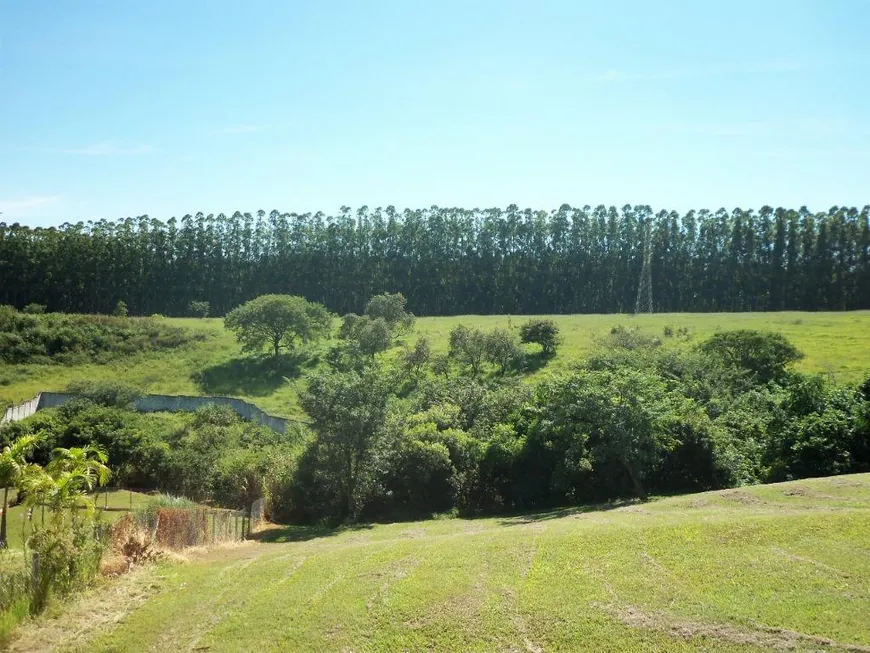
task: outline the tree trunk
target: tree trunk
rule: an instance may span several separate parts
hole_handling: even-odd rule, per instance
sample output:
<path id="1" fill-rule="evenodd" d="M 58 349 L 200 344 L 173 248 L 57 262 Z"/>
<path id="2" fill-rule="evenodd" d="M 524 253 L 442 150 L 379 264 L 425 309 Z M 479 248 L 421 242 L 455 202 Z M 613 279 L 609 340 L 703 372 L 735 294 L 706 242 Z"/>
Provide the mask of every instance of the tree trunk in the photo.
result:
<path id="1" fill-rule="evenodd" d="M 347 455 L 346 463 L 346 467 L 347 517 L 348 520 L 352 520 L 354 511 L 355 476 L 354 469 L 353 454 L 350 450 Z"/>
<path id="2" fill-rule="evenodd" d="M 632 465 L 627 460 L 623 459 L 622 464 L 626 470 L 631 480 L 635 492 L 640 499 L 645 502 L 649 499 L 648 495 L 636 473 Z"/>
<path id="3" fill-rule="evenodd" d="M 0 518 L 0 548 L 7 549 L 7 522 L 8 500 L 8 487 L 4 487 L 4 493 L 2 515 Z"/>

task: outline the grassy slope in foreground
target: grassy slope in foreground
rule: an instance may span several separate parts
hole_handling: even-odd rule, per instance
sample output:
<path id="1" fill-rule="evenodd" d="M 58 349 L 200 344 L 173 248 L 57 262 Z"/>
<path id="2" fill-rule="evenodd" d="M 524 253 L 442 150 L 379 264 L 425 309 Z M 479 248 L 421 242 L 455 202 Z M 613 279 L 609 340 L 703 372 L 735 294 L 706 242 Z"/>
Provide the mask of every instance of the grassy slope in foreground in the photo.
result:
<path id="1" fill-rule="evenodd" d="M 43 390 L 63 390 L 71 380 L 109 378 L 129 381 L 149 392 L 172 394 L 222 394 L 248 399 L 272 414 L 289 417 L 303 417 L 297 398 L 297 392 L 304 366 L 292 373 L 276 373 L 266 365 L 251 364 L 242 356 L 232 334 L 224 329 L 222 319 L 169 318 L 173 324 L 204 331 L 209 337 L 176 350 L 135 355 L 106 365 L 84 365 L 72 367 L 36 365 L 0 365 L 0 400 L 20 402 Z M 829 373 L 839 382 L 856 382 L 870 375 L 870 311 L 831 313 L 735 313 L 624 315 L 572 315 L 552 316 L 558 324 L 564 341 L 555 359 L 528 379 L 534 379 L 566 368 L 591 351 L 596 337 L 606 335 L 614 325 L 638 326 L 644 331 L 661 337 L 665 326 L 690 328 L 695 344 L 719 330 L 754 329 L 782 332 L 807 356 L 795 366 L 801 371 Z M 414 334 L 405 337 L 411 343 L 420 335 L 428 336 L 435 352 L 447 352 L 449 330 L 460 323 L 488 330 L 496 327 L 517 329 L 529 317 L 519 316 L 467 316 L 418 318 Z M 686 346 L 670 340 L 674 346 Z"/>
<path id="2" fill-rule="evenodd" d="M 297 529 L 270 532 L 272 542 L 251 543 L 190 564 L 161 567 L 135 582 L 125 595 L 141 597 L 143 587 L 156 584 L 155 594 L 137 608 L 118 602 L 112 609 L 131 612 L 115 625 L 109 617 L 91 631 L 79 619 L 44 620 L 26 628 L 14 650 L 44 650 L 62 641 L 68 650 L 125 652 L 194 650 L 223 651 L 388 651 L 399 650 L 522 651 L 581 650 L 609 651 L 770 650 L 870 650 L 870 473 L 684 496 L 613 509 L 574 509 L 517 517 L 401 523 L 327 533 Z M 83 615 L 93 613 L 93 602 L 72 608 Z"/>

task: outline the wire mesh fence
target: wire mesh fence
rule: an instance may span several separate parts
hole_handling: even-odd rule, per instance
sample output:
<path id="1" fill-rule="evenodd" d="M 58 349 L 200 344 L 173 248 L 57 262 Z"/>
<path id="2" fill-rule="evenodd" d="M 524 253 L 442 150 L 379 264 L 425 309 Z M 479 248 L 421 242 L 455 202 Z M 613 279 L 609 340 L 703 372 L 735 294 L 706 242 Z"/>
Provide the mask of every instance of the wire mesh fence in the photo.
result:
<path id="1" fill-rule="evenodd" d="M 182 499 L 189 505 L 169 506 L 152 503 L 159 498 L 145 490 L 132 490 L 125 488 L 104 488 L 91 495 L 97 519 L 95 528 L 101 531 L 113 530 L 119 521 L 123 521 L 150 535 L 149 539 L 157 546 L 174 549 L 243 540 L 249 537 L 253 529 L 264 520 L 265 504 L 263 499 L 256 500 L 248 509 L 242 510 L 225 509 L 199 505 Z M 36 504 L 21 511 L 20 530 L 20 542 L 25 543 L 28 537 L 40 527 L 44 527 L 54 518 L 51 508 L 43 504 Z M 124 517 L 117 513 L 127 513 Z"/>
<path id="2" fill-rule="evenodd" d="M 199 507 L 193 508 L 177 508 L 161 507 L 135 513 L 134 517 L 140 527 L 149 531 L 155 544 L 162 547 L 173 549 L 245 540 L 251 532 L 251 519 L 247 512 Z"/>

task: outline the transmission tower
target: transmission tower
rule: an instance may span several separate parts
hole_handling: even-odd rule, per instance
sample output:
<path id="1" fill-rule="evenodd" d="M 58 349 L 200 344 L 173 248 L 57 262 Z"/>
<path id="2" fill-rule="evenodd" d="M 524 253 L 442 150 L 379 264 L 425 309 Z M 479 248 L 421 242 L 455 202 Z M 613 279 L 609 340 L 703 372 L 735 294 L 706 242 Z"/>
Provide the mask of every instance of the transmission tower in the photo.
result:
<path id="1" fill-rule="evenodd" d="M 652 244 L 651 241 L 651 222 L 647 221 L 645 230 L 643 264 L 639 282 L 635 308 L 636 314 L 653 312 L 652 282 L 651 267 Z"/>

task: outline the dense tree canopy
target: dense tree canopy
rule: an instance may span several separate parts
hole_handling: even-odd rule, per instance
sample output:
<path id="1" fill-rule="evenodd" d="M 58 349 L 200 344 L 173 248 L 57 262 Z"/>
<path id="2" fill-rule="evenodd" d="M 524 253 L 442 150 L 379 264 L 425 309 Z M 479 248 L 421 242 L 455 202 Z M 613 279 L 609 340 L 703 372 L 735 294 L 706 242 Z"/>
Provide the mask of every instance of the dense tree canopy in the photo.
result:
<path id="1" fill-rule="evenodd" d="M 335 313 L 363 312 L 368 298 L 386 291 L 403 293 L 412 312 L 425 315 L 452 314 L 631 312 L 642 264 L 646 224 L 651 226 L 653 301 L 658 311 L 831 310 L 870 308 L 870 208 L 833 207 L 823 212 L 775 208 L 653 213 L 649 206 L 561 208 L 548 212 L 510 206 L 505 209 L 432 208 L 419 210 L 344 208 L 336 215 L 266 212 L 207 215 L 199 213 L 163 222 L 144 216 L 112 222 L 65 224 L 57 228 L 33 228 L 0 222 L 0 301 L 21 308 L 30 303 L 44 304 L 52 311 L 109 313 L 123 299 L 132 315 L 189 315 L 192 301 L 209 302 L 212 315 L 222 315 L 240 303 L 267 293 L 296 294 L 324 304 Z"/>

